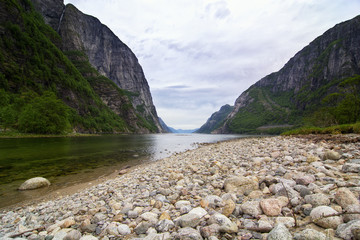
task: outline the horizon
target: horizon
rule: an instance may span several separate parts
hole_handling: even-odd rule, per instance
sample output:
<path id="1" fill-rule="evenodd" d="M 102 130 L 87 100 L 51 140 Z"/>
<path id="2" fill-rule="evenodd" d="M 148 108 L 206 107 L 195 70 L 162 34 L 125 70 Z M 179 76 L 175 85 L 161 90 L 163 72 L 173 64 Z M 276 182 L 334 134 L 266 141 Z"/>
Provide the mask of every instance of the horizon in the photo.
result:
<path id="1" fill-rule="evenodd" d="M 286 2 L 275 0 L 259 0 L 248 2 L 231 0 L 215 1 L 195 1 L 189 0 L 165 1 L 157 0 L 149 2 L 144 0 L 128 1 L 102 1 L 100 10 L 98 0 L 66 0 L 65 3 L 72 3 L 81 11 L 97 18 L 114 32 L 136 55 L 147 79 L 158 115 L 169 126 L 176 129 L 193 129 L 200 128 L 214 112 L 218 111 L 225 104 L 233 105 L 236 99 L 253 84 L 270 73 L 278 71 L 298 52 L 316 38 L 337 24 L 355 17 L 360 14 L 360 2 L 353 0 L 336 0 L 329 3 L 324 0 L 311 0 Z"/>

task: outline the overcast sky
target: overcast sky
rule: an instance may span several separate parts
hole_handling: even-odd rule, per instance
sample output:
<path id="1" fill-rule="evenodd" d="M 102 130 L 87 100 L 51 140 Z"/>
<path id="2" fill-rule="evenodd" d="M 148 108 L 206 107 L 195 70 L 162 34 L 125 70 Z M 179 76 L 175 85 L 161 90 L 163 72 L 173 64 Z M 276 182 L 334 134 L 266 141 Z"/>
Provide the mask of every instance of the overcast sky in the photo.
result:
<path id="1" fill-rule="evenodd" d="M 138 58 L 149 84 L 155 106 L 159 115 L 167 125 L 175 128 L 190 129 L 197 128 L 204 124 L 211 114 L 225 104 L 233 105 L 237 97 L 254 83 L 272 72 L 280 70 L 288 60 L 317 37 L 336 24 L 354 17 L 360 14 L 360 0 L 212 0 L 65 0 L 65 3 L 71 3 L 84 13 L 95 16 L 112 30 L 123 42 L 129 46 Z"/>

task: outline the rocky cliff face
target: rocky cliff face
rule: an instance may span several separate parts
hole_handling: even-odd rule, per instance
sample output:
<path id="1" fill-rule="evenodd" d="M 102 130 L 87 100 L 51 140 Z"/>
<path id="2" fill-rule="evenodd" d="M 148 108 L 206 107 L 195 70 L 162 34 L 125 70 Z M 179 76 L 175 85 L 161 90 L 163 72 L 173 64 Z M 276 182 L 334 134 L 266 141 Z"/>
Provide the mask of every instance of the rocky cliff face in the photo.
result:
<path id="1" fill-rule="evenodd" d="M 155 107 L 153 104 L 149 86 L 137 58 L 134 54 L 109 28 L 104 25 L 97 19 L 91 16 L 82 13 L 74 6 L 70 4 L 64 6 L 63 0 L 32 0 L 38 11 L 41 12 L 46 22 L 50 24 L 60 35 L 62 39 L 62 47 L 63 51 L 81 51 L 85 52 L 92 66 L 101 74 L 112 80 L 117 86 L 131 92 L 131 102 L 139 115 L 155 126 L 157 132 L 163 131 L 159 122 Z M 106 101 L 105 103 L 110 107 L 113 103 Z"/>
<path id="2" fill-rule="evenodd" d="M 220 110 L 212 114 L 210 118 L 207 121 L 200 129 L 195 132 L 199 133 L 210 133 L 217 129 L 219 127 L 224 123 L 224 121 L 229 114 L 234 108 L 234 107 L 227 104 L 221 107 Z"/>
<path id="3" fill-rule="evenodd" d="M 244 132 L 253 131 L 260 127 L 268 125 L 278 125 L 298 123 L 299 119 L 307 113 L 314 111 L 320 103 L 321 99 L 330 93 L 337 91 L 340 80 L 360 73 L 360 15 L 351 20 L 338 24 L 313 41 L 290 59 L 280 71 L 271 74 L 260 80 L 239 96 L 235 103 L 235 108 L 228 116 L 223 126 L 217 130 L 218 133 L 239 132 Z"/>

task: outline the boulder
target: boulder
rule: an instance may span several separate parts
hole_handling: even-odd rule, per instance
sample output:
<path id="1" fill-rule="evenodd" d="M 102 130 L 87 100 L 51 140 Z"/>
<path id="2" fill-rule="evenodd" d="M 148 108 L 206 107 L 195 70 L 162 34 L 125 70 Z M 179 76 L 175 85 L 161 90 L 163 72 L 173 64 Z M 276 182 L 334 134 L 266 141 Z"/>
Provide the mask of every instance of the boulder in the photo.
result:
<path id="1" fill-rule="evenodd" d="M 19 190 L 30 190 L 45 187 L 50 186 L 50 182 L 46 178 L 40 177 L 36 177 L 26 180 L 19 188 Z"/>
<path id="2" fill-rule="evenodd" d="M 343 208 L 345 208 L 349 206 L 350 205 L 359 205 L 359 201 L 355 195 L 347 188 L 339 188 L 336 193 L 335 196 L 335 201 Z"/>
<path id="3" fill-rule="evenodd" d="M 336 229 L 339 225 L 343 223 L 343 220 L 341 216 L 337 216 L 327 217 L 326 216 L 334 214 L 337 214 L 338 212 L 332 208 L 327 206 L 318 206 L 311 211 L 310 216 L 313 222 L 318 225 L 322 227 L 327 229 L 328 228 Z"/>
<path id="4" fill-rule="evenodd" d="M 346 240 L 359 239 L 355 237 L 357 237 L 360 227 L 360 220 L 355 220 L 339 225 L 337 229 L 336 230 L 336 235 L 341 238 Z"/>
<path id="5" fill-rule="evenodd" d="M 323 156 L 323 160 L 328 160 L 326 159 L 333 160 L 339 160 L 341 157 L 341 155 L 337 152 L 333 150 L 326 150 Z"/>
<path id="6" fill-rule="evenodd" d="M 224 184 L 224 188 L 226 192 L 234 192 L 237 194 L 243 194 L 247 195 L 254 190 L 260 189 L 259 188 L 259 183 L 257 178 L 255 177 L 244 177 L 242 176 L 238 177 L 234 176 L 229 178 L 225 180 Z"/>
<path id="7" fill-rule="evenodd" d="M 260 201 L 260 205 L 262 210 L 265 214 L 265 215 L 270 216 L 277 216 L 281 214 L 281 210 L 282 208 L 280 203 L 278 199 L 270 198 L 268 199 L 264 199 Z"/>

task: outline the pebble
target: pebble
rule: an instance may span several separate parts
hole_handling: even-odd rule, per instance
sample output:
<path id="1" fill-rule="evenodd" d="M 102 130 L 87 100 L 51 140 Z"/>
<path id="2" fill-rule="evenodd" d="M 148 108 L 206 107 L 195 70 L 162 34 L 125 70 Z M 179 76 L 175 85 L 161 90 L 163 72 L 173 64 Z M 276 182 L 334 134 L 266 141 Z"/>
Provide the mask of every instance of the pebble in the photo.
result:
<path id="1" fill-rule="evenodd" d="M 292 240 L 292 236 L 291 234 L 284 224 L 280 223 L 279 223 L 271 230 L 267 238 L 267 240 Z"/>
<path id="2" fill-rule="evenodd" d="M 360 239 L 360 214 L 346 214 L 323 218 L 327 214 L 336 214 L 343 211 L 359 212 L 360 174 L 360 143 L 356 141 L 333 142 L 328 140 L 314 141 L 311 136 L 301 137 L 281 137 L 246 138 L 213 144 L 204 144 L 197 149 L 176 154 L 165 159 L 143 165 L 136 166 L 130 171 L 95 186 L 91 186 L 72 195 L 0 212 L 0 239 L 5 239 L 9 236 L 44 226 L 45 229 L 22 234 L 16 239 L 36 239 L 40 240 L 61 239 L 78 240 L 143 239 L 147 240 L 168 239 L 242 239 L 325 239 L 328 235 L 335 239 Z M 294 213 L 298 223 L 303 226 L 302 230 L 295 226 Z M 342 136 L 347 139 L 356 139 L 358 135 Z"/>
<path id="3" fill-rule="evenodd" d="M 294 236 L 294 240 L 326 240 L 326 236 L 325 234 L 320 232 L 313 229 L 306 229 L 302 231 L 295 234 Z"/>

